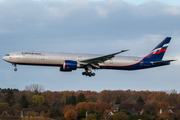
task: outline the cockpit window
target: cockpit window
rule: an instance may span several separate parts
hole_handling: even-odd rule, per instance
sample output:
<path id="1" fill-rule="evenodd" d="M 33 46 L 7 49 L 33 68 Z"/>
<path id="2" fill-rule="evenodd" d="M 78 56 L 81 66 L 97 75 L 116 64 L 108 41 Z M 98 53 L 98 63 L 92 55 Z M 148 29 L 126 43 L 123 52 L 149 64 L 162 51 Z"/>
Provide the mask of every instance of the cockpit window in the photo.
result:
<path id="1" fill-rule="evenodd" d="M 5 56 L 10 56 L 10 54 L 6 54 Z"/>

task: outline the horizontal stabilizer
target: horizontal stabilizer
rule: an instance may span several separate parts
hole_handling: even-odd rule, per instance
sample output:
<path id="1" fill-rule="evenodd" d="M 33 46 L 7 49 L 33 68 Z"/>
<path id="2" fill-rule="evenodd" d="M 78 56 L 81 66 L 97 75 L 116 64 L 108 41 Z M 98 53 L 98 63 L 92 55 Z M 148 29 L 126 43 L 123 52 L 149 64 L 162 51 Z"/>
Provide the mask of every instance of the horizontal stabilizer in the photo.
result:
<path id="1" fill-rule="evenodd" d="M 168 62 L 177 61 L 175 60 L 166 60 L 162 61 L 152 62 L 150 63 L 157 64 L 164 63 Z"/>

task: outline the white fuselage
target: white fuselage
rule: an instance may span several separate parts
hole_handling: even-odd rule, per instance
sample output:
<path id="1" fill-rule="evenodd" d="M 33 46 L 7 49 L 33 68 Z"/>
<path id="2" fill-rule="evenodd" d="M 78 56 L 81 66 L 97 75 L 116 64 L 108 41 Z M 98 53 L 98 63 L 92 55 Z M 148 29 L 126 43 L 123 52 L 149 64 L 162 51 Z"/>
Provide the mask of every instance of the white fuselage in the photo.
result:
<path id="1" fill-rule="evenodd" d="M 8 62 L 16 64 L 32 65 L 36 65 L 53 66 L 62 66 L 64 61 L 67 60 L 79 61 L 82 60 L 97 57 L 102 56 L 100 55 L 83 54 L 67 53 L 59 53 L 41 52 L 36 52 L 23 51 L 19 52 L 16 52 L 10 53 L 3 57 L 3 61 L 4 60 Z M 110 60 L 105 61 L 104 63 L 101 63 L 98 65 L 103 66 L 127 66 L 135 64 L 139 62 L 143 59 L 140 57 L 130 57 L 120 56 L 116 56 Z M 81 68 L 81 66 L 78 66 L 78 68 Z"/>

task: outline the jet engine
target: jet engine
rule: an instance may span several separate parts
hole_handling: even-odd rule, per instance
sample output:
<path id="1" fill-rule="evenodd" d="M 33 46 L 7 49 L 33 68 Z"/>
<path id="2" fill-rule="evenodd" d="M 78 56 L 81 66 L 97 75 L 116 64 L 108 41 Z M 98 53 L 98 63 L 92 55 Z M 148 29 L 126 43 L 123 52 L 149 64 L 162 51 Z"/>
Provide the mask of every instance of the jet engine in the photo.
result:
<path id="1" fill-rule="evenodd" d="M 66 60 L 63 62 L 63 65 L 60 69 L 60 71 L 71 72 L 69 71 L 76 70 L 78 65 L 77 62 L 78 61 Z"/>

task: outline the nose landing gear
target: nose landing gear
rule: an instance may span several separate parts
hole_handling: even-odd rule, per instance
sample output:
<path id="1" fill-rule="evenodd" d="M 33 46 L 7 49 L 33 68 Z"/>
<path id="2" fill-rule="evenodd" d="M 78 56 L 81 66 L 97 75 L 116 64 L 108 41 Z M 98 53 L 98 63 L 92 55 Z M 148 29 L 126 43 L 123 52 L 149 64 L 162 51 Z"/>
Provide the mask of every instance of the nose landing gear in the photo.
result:
<path id="1" fill-rule="evenodd" d="M 16 64 L 13 64 L 15 68 L 14 67 L 14 71 L 18 71 L 17 70 Z"/>

